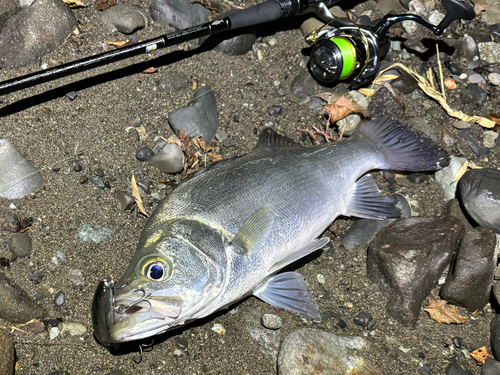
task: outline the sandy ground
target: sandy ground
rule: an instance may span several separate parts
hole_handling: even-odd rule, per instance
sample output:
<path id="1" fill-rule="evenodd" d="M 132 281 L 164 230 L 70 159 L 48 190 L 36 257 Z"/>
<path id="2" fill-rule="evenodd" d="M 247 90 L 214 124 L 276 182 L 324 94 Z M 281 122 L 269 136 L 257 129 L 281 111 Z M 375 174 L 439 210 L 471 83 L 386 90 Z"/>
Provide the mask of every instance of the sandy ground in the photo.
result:
<path id="1" fill-rule="evenodd" d="M 185 104 L 192 96 L 192 86 L 212 85 L 217 98 L 220 124 L 230 137 L 219 148 L 224 158 L 248 152 L 257 142 L 257 134 L 272 121 L 274 128 L 298 141 L 305 141 L 297 128 L 322 123 L 309 109 L 296 103 L 289 90 L 291 81 L 305 67 L 304 44 L 295 22 L 285 22 L 263 30 L 263 39 L 255 44 L 265 59 L 259 62 L 254 52 L 232 57 L 213 51 L 193 53 L 174 48 L 138 57 L 2 97 L 0 137 L 8 139 L 38 168 L 52 166 L 43 172 L 44 188 L 33 197 L 14 201 L 0 200 L 0 209 L 6 209 L 14 202 L 19 217 L 33 217 L 32 239 L 34 251 L 30 258 L 16 260 L 6 274 L 32 295 L 41 291 L 47 295 L 41 303 L 48 311 L 48 317 L 84 324 L 89 328 L 83 338 L 64 336 L 49 341 L 47 331 L 36 335 L 13 333 L 20 375 L 45 374 L 62 369 L 72 374 L 103 374 L 117 368 L 131 374 L 276 374 L 276 363 L 249 331 L 259 325 L 260 313 L 275 313 L 283 318 L 283 328 L 275 335 L 276 346 L 296 328 L 313 327 L 346 336 L 363 335 L 363 330 L 351 322 L 358 311 L 370 312 L 378 323 L 368 336 L 371 347 L 365 354 L 384 374 L 417 375 L 424 360 L 436 374 L 442 374 L 453 357 L 476 374 L 481 373 L 474 361 L 451 349 L 453 337 L 461 337 L 464 347 L 472 349 L 489 344 L 489 324 L 494 315 L 488 308 L 477 313 L 474 319 L 462 325 L 444 325 L 433 322 L 423 310 L 416 329 L 406 329 L 384 313 L 385 299 L 366 277 L 366 245 L 348 252 L 334 237 L 333 252 L 316 255 L 297 266 L 316 294 L 320 310 L 327 317 L 322 324 L 313 324 L 292 313 L 274 308 L 254 298 L 250 298 L 237 305 L 233 313 L 221 313 L 156 340 L 162 344 L 143 354 L 142 363 L 134 364 L 130 350 L 111 353 L 96 342 L 91 331 L 90 307 L 96 284 L 107 275 L 121 276 L 128 264 L 146 219 L 122 210 L 114 196 L 114 190 L 130 190 L 130 176 L 156 182 L 165 176 L 156 169 L 136 161 L 135 152 L 143 146 L 153 147 L 155 136 L 172 136 L 165 116 L 168 111 Z M 95 27 L 83 34 L 81 47 L 70 41 L 43 59 L 50 67 L 103 51 L 103 41 L 127 38 L 107 30 L 100 22 L 96 9 L 90 7 L 74 11 L 83 24 L 94 23 Z M 499 148 L 484 162 L 477 161 L 451 124 L 451 120 L 436 102 L 424 99 L 417 101 L 402 95 L 405 117 L 423 116 L 435 127 L 445 127 L 456 137 L 463 155 L 483 166 L 498 167 Z M 426 214 L 439 214 L 444 204 L 440 188 L 431 180 L 423 184 L 397 188 L 401 192 L 427 203 Z M 102 244 L 79 244 L 74 239 L 81 225 L 94 223 L 117 230 L 116 235 Z M 168 93 L 157 89 L 157 81 L 173 73 L 184 75 L 191 88 L 184 91 Z M 82 175 L 91 176 L 96 168 L 102 168 L 112 188 L 101 190 L 90 183 L 79 184 Z M 146 127 L 148 138 L 139 142 L 124 132 L 137 118 Z M 84 151 L 83 172 L 61 173 L 66 165 L 74 166 L 74 150 Z M 81 269 L 85 282 L 81 288 L 73 288 L 67 276 L 69 269 Z M 187 339 L 190 347 L 179 357 L 174 355 L 176 334 Z M 140 34 L 143 40 L 166 33 L 164 26 L 152 25 Z M 37 69 L 34 65 L 26 68 L 0 72 L 0 77 L 5 80 Z M 59 249 L 66 253 L 67 263 L 59 267 L 50 260 Z M 66 292 L 67 300 L 59 309 L 51 301 L 58 290 Z M 9 257 L 7 234 L 1 233 L 0 256 Z M 277 118 L 267 114 L 268 105 L 280 105 L 283 111 Z M 146 210 L 151 213 L 157 204 L 150 196 L 144 196 Z M 222 337 L 210 329 L 216 323 L 222 324 L 228 332 Z M 342 234 L 350 224 L 351 220 L 338 220 L 337 225 Z M 32 274 L 45 274 L 39 285 L 28 280 Z M 150 66 L 159 67 L 156 74 L 139 73 Z M 76 90 L 78 97 L 71 102 L 64 94 Z M 348 322 L 345 330 L 337 325 L 338 317 Z M 326 276 L 324 286 L 317 281 L 317 273 Z M 491 104 L 475 114 L 488 115 Z M 129 2 L 147 7 L 147 1 Z M 473 135 L 482 131 L 475 125 Z M 342 85 L 337 90 L 347 89 Z"/>

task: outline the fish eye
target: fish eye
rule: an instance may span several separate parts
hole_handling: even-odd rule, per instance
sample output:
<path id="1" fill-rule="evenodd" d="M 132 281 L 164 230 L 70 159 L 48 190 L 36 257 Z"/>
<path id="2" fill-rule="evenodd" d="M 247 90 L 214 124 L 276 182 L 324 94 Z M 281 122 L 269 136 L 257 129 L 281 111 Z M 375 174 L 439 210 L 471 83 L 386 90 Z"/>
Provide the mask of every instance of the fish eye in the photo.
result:
<path id="1" fill-rule="evenodd" d="M 142 271 L 143 275 L 150 279 L 154 281 L 162 281 L 170 277 L 171 273 L 171 268 L 168 263 L 163 260 L 157 259 L 151 259 L 145 263 L 143 267 L 142 266 Z"/>

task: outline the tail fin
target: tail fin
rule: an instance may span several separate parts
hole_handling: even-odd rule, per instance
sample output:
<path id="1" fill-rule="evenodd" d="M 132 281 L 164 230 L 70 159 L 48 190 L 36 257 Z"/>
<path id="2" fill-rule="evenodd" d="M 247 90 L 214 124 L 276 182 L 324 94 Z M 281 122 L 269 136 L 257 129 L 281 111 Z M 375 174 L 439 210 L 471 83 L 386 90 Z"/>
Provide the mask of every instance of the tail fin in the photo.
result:
<path id="1" fill-rule="evenodd" d="M 373 121 L 365 121 L 360 124 L 359 132 L 366 137 L 381 156 L 381 163 L 380 168 L 385 169 L 413 171 L 438 170 L 448 165 L 448 156 L 446 152 L 426 138 L 414 133 L 404 126 L 396 124 L 389 118 L 382 116 Z"/>

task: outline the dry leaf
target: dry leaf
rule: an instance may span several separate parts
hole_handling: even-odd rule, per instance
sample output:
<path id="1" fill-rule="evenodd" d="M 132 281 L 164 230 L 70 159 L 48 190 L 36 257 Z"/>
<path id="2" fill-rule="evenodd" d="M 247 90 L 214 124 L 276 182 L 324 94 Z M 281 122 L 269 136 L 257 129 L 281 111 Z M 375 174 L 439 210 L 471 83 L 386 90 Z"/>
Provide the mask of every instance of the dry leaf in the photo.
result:
<path id="1" fill-rule="evenodd" d="M 445 87 L 450 90 L 455 90 L 457 87 L 457 85 L 455 81 L 451 78 L 447 78 L 444 82 Z"/>
<path id="2" fill-rule="evenodd" d="M 137 206 L 140 212 L 147 217 L 149 217 L 150 216 L 146 213 L 142 204 L 142 200 L 140 196 L 138 188 L 135 177 L 133 174 L 131 180 L 132 190 L 132 194 L 135 199 Z"/>
<path id="3" fill-rule="evenodd" d="M 474 10 L 476 15 L 478 15 L 483 11 L 486 9 L 486 0 L 475 0 L 474 3 Z"/>
<path id="4" fill-rule="evenodd" d="M 87 6 L 80 0 L 64 0 L 62 1 L 70 7 L 70 8 L 85 7 Z"/>
<path id="5" fill-rule="evenodd" d="M 482 365 L 484 364 L 486 359 L 489 358 L 491 358 L 491 354 L 489 354 L 486 348 L 486 346 L 483 346 L 469 353 L 471 357 L 473 357 L 476 361 L 478 365 Z"/>
<path id="6" fill-rule="evenodd" d="M 210 158 L 210 161 L 214 162 L 219 161 L 223 159 L 222 156 L 214 151 L 209 154 Z"/>
<path id="7" fill-rule="evenodd" d="M 493 121 L 498 125 L 500 125 L 500 115 L 499 115 L 496 113 L 493 113 L 489 114 L 487 118 L 492 121 Z"/>
<path id="8" fill-rule="evenodd" d="M 155 67 L 152 67 L 148 68 L 141 72 L 144 73 L 149 74 L 157 72 L 157 69 Z"/>
<path id="9" fill-rule="evenodd" d="M 432 319 L 439 323 L 447 323 L 445 324 L 455 323 L 459 324 L 468 321 L 469 317 L 461 315 L 458 311 L 457 307 L 452 305 L 446 306 L 448 302 L 444 300 L 435 300 L 430 302 L 428 306 L 423 309 L 427 311 Z"/>
<path id="10" fill-rule="evenodd" d="M 196 167 L 196 164 L 198 160 L 196 157 L 195 153 L 191 150 L 192 138 L 192 137 L 187 134 L 183 131 L 179 129 L 179 136 L 181 144 L 181 148 L 185 155 L 186 155 L 187 163 L 185 170 L 182 173 L 182 177 L 185 177 L 187 175 L 187 171 Z"/>
<path id="11" fill-rule="evenodd" d="M 350 100 L 346 96 L 342 96 L 341 98 L 337 100 L 334 104 L 329 104 L 325 105 L 325 110 L 329 117 L 329 122 L 334 123 L 341 119 L 345 118 L 345 117 L 356 110 Z"/>
<path id="12" fill-rule="evenodd" d="M 112 45 L 116 47 L 121 47 L 127 43 L 129 42 L 127 41 L 106 41 L 105 43 L 109 45 Z"/>
<path id="13" fill-rule="evenodd" d="M 469 168 L 474 169 L 482 169 L 481 167 L 477 166 L 472 162 L 466 161 L 462 166 L 455 177 L 451 183 L 453 183 L 461 178 Z"/>

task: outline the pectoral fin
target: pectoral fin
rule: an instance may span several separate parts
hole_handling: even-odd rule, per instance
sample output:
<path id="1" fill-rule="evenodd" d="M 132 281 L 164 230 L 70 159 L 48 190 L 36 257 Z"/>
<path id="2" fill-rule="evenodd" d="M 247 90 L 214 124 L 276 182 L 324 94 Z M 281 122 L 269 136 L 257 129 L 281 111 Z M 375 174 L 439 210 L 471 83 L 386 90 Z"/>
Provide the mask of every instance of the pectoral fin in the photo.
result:
<path id="1" fill-rule="evenodd" d="M 365 175 L 356 182 L 355 191 L 348 209 L 344 214 L 347 216 L 356 216 L 361 218 L 381 220 L 381 219 L 399 217 L 401 213 L 399 209 L 395 207 L 390 198 L 384 196 L 379 190 L 371 175 Z"/>
<path id="2" fill-rule="evenodd" d="M 269 206 L 263 206 L 252 214 L 252 215 L 243 225 L 239 230 L 231 242 L 231 245 L 246 255 L 250 254 L 254 246 L 263 238 L 264 238 L 271 228 L 274 220 L 274 214 L 272 210 Z"/>
<path id="3" fill-rule="evenodd" d="M 271 276 L 263 281 L 253 292 L 255 296 L 275 307 L 283 308 L 308 317 L 316 321 L 321 321 L 321 317 L 319 313 L 317 305 L 302 275 L 294 272 L 287 272 L 280 274 Z"/>
<path id="4" fill-rule="evenodd" d="M 284 267 L 294 262 L 315 251 L 323 247 L 330 241 L 329 238 L 319 238 L 321 239 L 316 239 L 294 252 L 292 254 L 276 263 L 270 268 L 269 273 L 274 273 Z"/>

